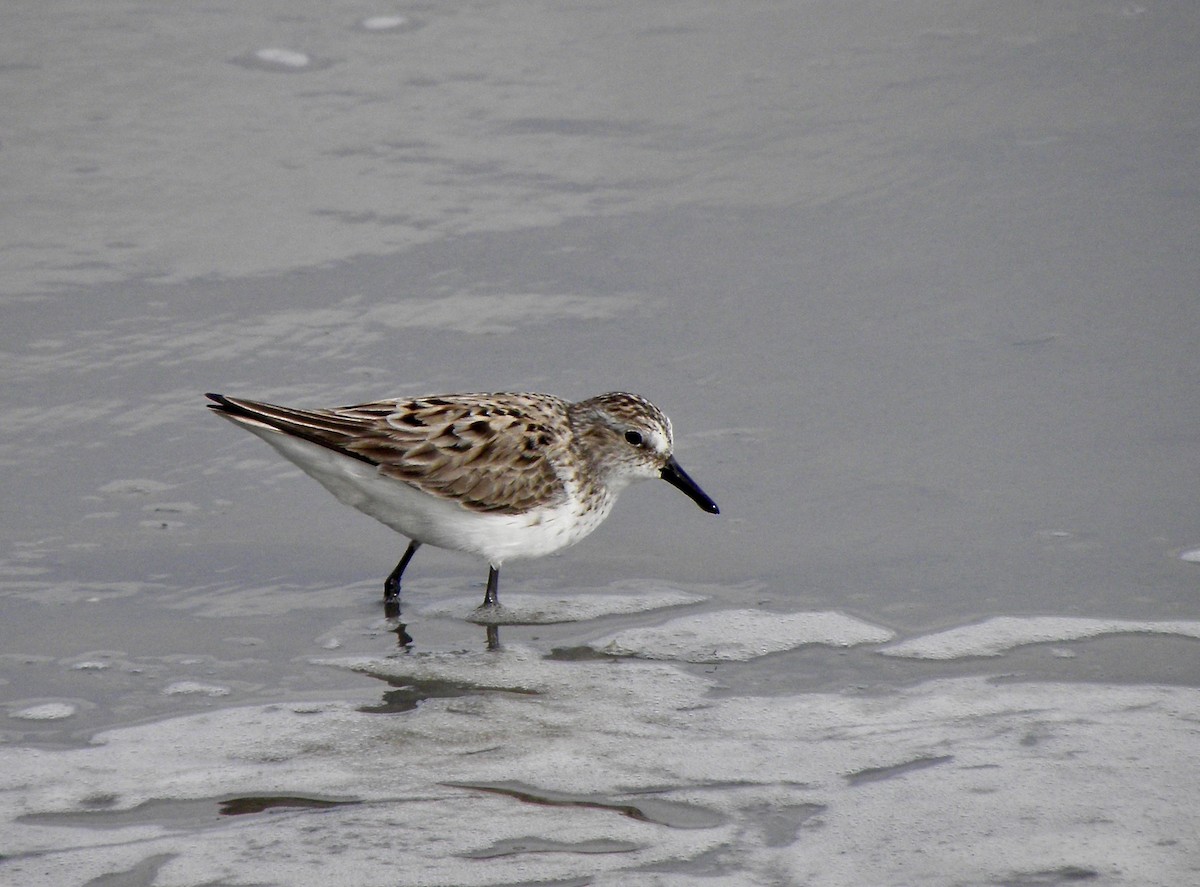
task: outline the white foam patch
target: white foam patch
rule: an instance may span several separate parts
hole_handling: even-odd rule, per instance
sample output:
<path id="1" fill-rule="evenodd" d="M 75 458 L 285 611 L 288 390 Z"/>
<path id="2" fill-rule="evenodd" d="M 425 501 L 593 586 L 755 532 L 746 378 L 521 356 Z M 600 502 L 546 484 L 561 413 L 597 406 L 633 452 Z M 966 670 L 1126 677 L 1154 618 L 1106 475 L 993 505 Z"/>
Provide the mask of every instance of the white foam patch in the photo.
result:
<path id="1" fill-rule="evenodd" d="M 229 687 L 192 681 L 178 681 L 170 684 L 161 691 L 165 695 L 199 695 L 213 697 L 229 695 L 231 691 Z"/>
<path id="2" fill-rule="evenodd" d="M 265 71 L 277 73 L 302 73 L 325 69 L 332 65 L 332 60 L 325 58 L 318 58 L 301 51 L 284 47 L 264 47 L 231 59 L 234 64 L 253 70 Z"/>
<path id="3" fill-rule="evenodd" d="M 375 32 L 392 31 L 400 29 L 411 29 L 412 23 L 409 18 L 399 15 L 379 15 L 362 19 L 359 24 L 363 30 Z"/>
<path id="4" fill-rule="evenodd" d="M 41 604 L 54 605 L 92 603 L 158 592 L 166 586 L 159 584 L 131 581 L 113 582 L 62 581 L 54 582 L 27 580 L 0 581 L 0 596 L 10 596 L 34 601 Z"/>
<path id="5" fill-rule="evenodd" d="M 475 653 L 419 653 L 405 652 L 395 658 L 357 657 L 316 660 L 320 663 L 363 673 L 394 682 L 445 682 L 479 690 L 542 694 L 563 689 L 562 679 L 570 676 L 548 666 L 543 657 L 534 651 L 521 647 L 506 647 L 492 655 L 482 655 Z"/>
<path id="6" fill-rule="evenodd" d="M 253 52 L 254 59 L 266 65 L 278 66 L 296 69 L 305 68 L 312 63 L 311 57 L 302 52 L 287 49 L 267 47 Z"/>
<path id="7" fill-rule="evenodd" d="M 9 712 L 9 717 L 27 720 L 55 720 L 68 718 L 74 715 L 79 709 L 76 705 L 68 703 L 45 703 L 19 709 Z"/>
<path id="8" fill-rule="evenodd" d="M 263 883 L 326 887 L 329 883 L 459 885 L 585 880 L 600 885 L 643 884 L 650 866 L 657 884 L 695 883 L 697 870 L 715 884 L 893 884 L 1050 883 L 1055 877 L 1158 885 L 1191 883 L 1200 813 L 1195 800 L 1195 719 L 1200 693 L 1194 688 L 1000 683 L 977 677 L 938 681 L 885 694 L 811 693 L 788 697 L 713 697 L 713 681 L 668 663 L 624 660 L 555 661 L 517 648 L 493 653 L 407 655 L 339 664 L 401 682 L 514 689 L 430 700 L 403 714 L 370 714 L 343 703 L 276 704 L 216 711 L 106 732 L 87 747 L 62 751 L 0 746 L 0 829 L 5 835 L 5 874 L 30 887 L 110 878 L 154 860 L 156 884 Z M 284 796 L 358 802 L 321 809 L 287 808 L 224 818 L 213 817 L 219 799 Z"/>
<path id="9" fill-rule="evenodd" d="M 733 610 L 679 617 L 659 626 L 624 630 L 592 642 L 588 645 L 607 655 L 700 662 L 743 661 L 809 644 L 849 646 L 867 643 L 883 643 L 895 637 L 892 631 L 837 612 L 777 613 L 754 610 Z"/>
<path id="10" fill-rule="evenodd" d="M 1069 641 L 1117 633 L 1154 633 L 1200 638 L 1200 621 L 1145 621 L 1072 617 L 996 617 L 974 625 L 963 626 L 898 642 L 880 650 L 884 655 L 911 658 L 946 660 L 974 656 L 997 656 L 1012 648 L 1026 644 Z"/>
<path id="11" fill-rule="evenodd" d="M 1180 554 L 1180 558 L 1186 561 L 1196 563 L 1200 563 L 1200 549 L 1196 549 L 1187 551 Z"/>
<path id="12" fill-rule="evenodd" d="M 418 612 L 423 615 L 459 618 L 482 624 L 549 624 L 584 621 L 612 615 L 629 614 L 703 602 L 706 598 L 702 595 L 675 589 L 655 588 L 639 588 L 632 594 L 596 593 L 572 593 L 568 595 L 503 593 L 500 607 L 481 611 L 479 596 L 457 597 L 419 605 Z"/>
<path id="13" fill-rule="evenodd" d="M 122 479 L 112 481 L 98 488 L 99 492 L 110 495 L 125 496 L 131 497 L 148 495 L 165 491 L 171 489 L 173 485 L 150 479 L 138 478 Z"/>

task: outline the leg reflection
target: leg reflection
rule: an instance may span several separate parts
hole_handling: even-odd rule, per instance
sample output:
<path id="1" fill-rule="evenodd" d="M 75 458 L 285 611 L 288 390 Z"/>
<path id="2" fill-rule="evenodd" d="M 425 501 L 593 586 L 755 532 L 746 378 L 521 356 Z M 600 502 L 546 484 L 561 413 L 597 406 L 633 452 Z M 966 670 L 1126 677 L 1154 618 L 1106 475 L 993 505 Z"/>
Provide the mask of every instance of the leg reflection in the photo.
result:
<path id="1" fill-rule="evenodd" d="M 406 629 L 406 623 L 397 622 L 392 631 L 397 637 L 397 646 L 403 649 L 408 647 L 413 644 L 413 639 Z"/>
<path id="2" fill-rule="evenodd" d="M 385 620 L 394 624 L 388 630 L 397 636 L 397 646 L 405 650 L 415 642 L 407 630 L 407 624 L 400 621 L 401 610 L 400 599 L 398 595 L 392 597 L 385 597 L 383 603 Z M 480 621 L 476 623 L 485 626 L 485 641 L 487 650 L 494 651 L 501 649 L 501 644 L 499 634 L 499 623 Z M 477 609 L 476 612 L 486 615 L 491 608 L 499 609 L 494 602 L 494 589 L 490 597 L 491 603 Z"/>
<path id="3" fill-rule="evenodd" d="M 414 642 L 408 632 L 406 624 L 400 621 L 401 610 L 399 596 L 390 598 L 385 597 L 383 603 L 385 620 L 395 624 L 389 630 L 397 636 L 397 645 L 401 648 L 407 648 Z"/>

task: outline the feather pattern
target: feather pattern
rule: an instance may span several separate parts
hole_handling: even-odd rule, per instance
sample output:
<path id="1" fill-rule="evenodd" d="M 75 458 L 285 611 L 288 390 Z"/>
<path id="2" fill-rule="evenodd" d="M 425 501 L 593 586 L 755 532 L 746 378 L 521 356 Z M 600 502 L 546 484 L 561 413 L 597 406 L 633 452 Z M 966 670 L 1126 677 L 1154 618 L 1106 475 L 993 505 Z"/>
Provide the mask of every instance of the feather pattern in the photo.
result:
<path id="1" fill-rule="evenodd" d="M 538 507 L 559 505 L 567 496 L 565 479 L 556 469 L 570 448 L 570 429 L 564 420 L 568 403 L 551 395 L 502 393 L 451 395 L 394 399 L 336 408 L 306 410 L 223 396 L 219 402 L 232 412 L 378 467 L 379 474 L 408 484 L 430 495 L 458 502 L 463 508 L 480 513 L 521 514 Z"/>

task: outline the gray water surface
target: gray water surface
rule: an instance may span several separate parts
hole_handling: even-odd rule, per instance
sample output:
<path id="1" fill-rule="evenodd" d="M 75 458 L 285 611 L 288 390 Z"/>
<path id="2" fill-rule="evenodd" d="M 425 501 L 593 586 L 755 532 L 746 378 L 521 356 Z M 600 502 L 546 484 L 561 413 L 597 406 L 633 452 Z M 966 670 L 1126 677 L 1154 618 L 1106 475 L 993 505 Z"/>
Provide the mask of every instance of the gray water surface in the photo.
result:
<path id="1" fill-rule="evenodd" d="M 7 211 L 0 214 L 0 651 L 1 863 L 26 883 L 318 883 L 394 883 L 382 846 L 410 854 L 412 883 L 817 884 L 1190 883 L 1196 878 L 1194 728 L 1200 683 L 1198 446 L 1200 12 L 1190 3 L 508 4 L 379 7 L 309 2 L 148 6 L 55 0 L 5 12 L 0 159 Z M 405 540 L 339 503 L 264 446 L 206 414 L 205 390 L 315 407 L 444 390 L 544 390 L 574 399 L 617 388 L 647 394 L 673 418 L 679 460 L 722 508 L 715 519 L 661 483 L 630 488 L 605 526 L 562 556 L 506 565 L 501 586 L 523 615 L 562 598 L 563 621 L 503 627 L 497 655 L 468 617 L 487 570 L 467 557 L 423 548 L 406 578 L 406 654 L 377 599 Z M 616 813 L 643 792 L 701 814 L 689 830 Z M 286 806 L 213 820 L 218 805 L 243 796 L 362 802 L 333 808 Z M 552 807 L 448 784 L 518 784 L 571 803 Z M 324 836 L 284 870 L 250 850 L 311 840 L 310 819 Z"/>

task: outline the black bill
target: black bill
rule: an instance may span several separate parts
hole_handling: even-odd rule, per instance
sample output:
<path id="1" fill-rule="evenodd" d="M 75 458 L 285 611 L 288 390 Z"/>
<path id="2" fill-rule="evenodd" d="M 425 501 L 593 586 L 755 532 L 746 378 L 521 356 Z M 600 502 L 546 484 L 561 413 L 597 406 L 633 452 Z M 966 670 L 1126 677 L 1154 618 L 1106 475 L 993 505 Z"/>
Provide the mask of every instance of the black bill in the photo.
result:
<path id="1" fill-rule="evenodd" d="M 700 507 L 707 512 L 714 514 L 719 514 L 719 509 L 716 503 L 693 481 L 672 456 L 668 460 L 661 470 L 661 478 L 679 489 L 695 502 Z"/>

